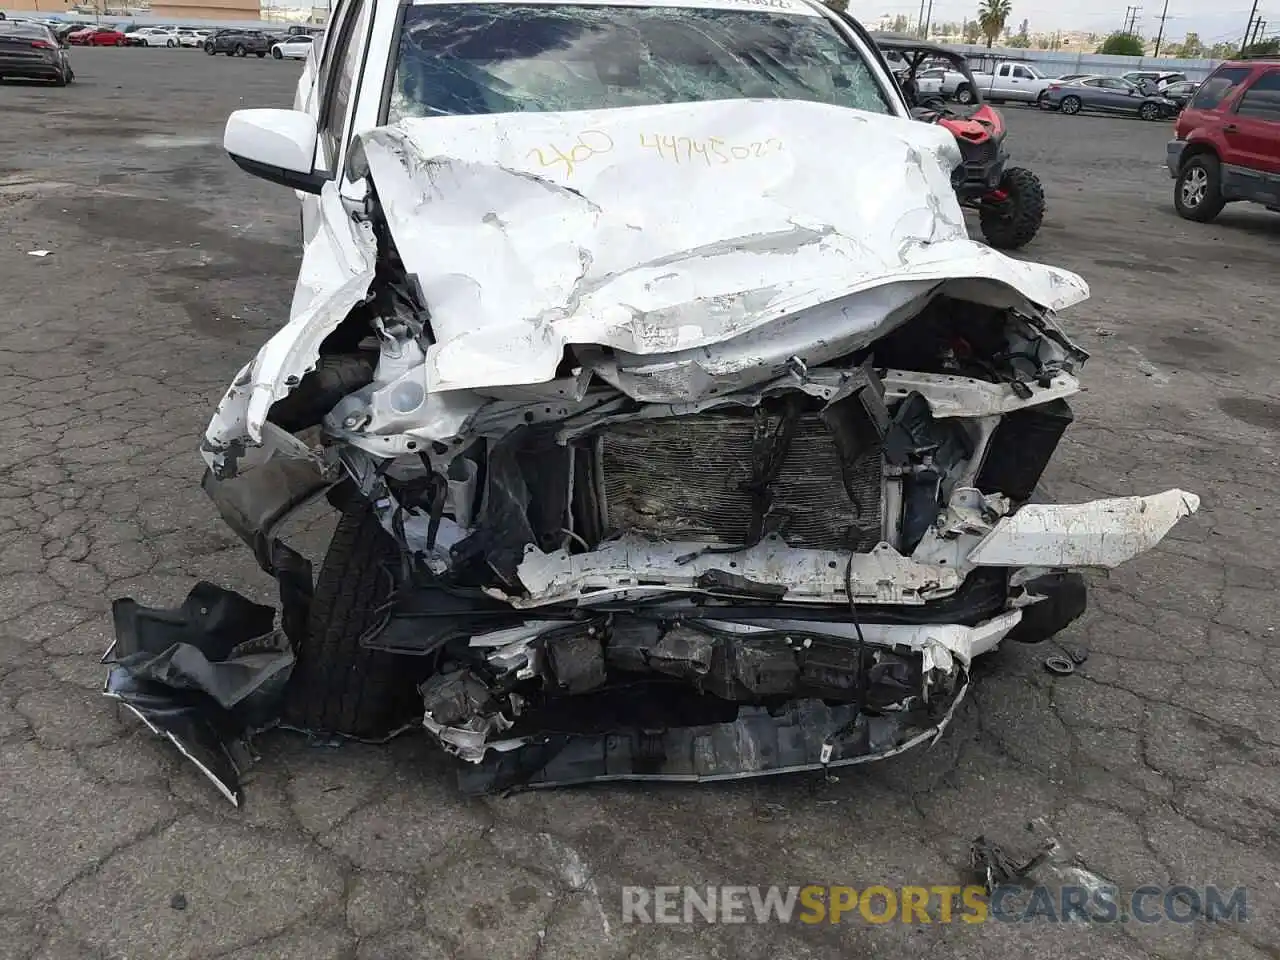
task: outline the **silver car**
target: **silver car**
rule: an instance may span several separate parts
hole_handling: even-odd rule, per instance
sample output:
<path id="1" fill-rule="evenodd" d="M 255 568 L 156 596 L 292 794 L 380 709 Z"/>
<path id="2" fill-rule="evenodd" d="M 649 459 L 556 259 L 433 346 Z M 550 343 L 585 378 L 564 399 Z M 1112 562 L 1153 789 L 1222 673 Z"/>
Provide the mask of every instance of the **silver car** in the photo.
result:
<path id="1" fill-rule="evenodd" d="M 1043 106 L 1071 115 L 1087 111 L 1133 115 L 1145 120 L 1156 120 L 1174 116 L 1180 111 L 1177 104 L 1161 95 L 1144 93 L 1139 87 L 1121 78 L 1101 76 L 1088 76 L 1064 83 L 1056 81 L 1047 87 L 1043 96 Z"/>

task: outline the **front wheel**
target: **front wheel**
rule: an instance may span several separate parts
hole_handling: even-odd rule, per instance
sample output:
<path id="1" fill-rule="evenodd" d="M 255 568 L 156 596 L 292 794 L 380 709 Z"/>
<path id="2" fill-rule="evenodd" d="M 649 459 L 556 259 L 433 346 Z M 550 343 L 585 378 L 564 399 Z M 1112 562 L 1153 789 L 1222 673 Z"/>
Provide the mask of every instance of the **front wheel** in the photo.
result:
<path id="1" fill-rule="evenodd" d="M 282 59 L 282 54 L 279 49 L 273 49 L 272 53 L 272 57 L 278 60 Z"/>
<path id="2" fill-rule="evenodd" d="M 1082 102 L 1078 96 L 1071 95 L 1063 98 L 1060 107 L 1062 113 L 1069 115 L 1075 115 L 1079 113 L 1082 107 Z"/>
<path id="3" fill-rule="evenodd" d="M 177 46 L 177 42 L 171 39 L 166 42 L 166 47 L 173 48 Z"/>
<path id="4" fill-rule="evenodd" d="M 979 209 L 980 223 L 984 237 L 990 246 L 1002 249 L 1016 249 L 1025 245 L 1035 237 L 1043 222 L 1045 203 L 1043 188 L 1037 176 L 1029 169 L 1012 167 L 1004 172 L 998 189 L 1005 195 L 1003 201 L 993 203 L 983 202 Z"/>
<path id="5" fill-rule="evenodd" d="M 368 739 L 382 738 L 419 716 L 422 706 L 413 681 L 401 657 L 364 647 L 361 638 L 383 618 L 392 583 L 388 569 L 396 562 L 396 544 L 381 526 L 368 502 L 360 501 L 347 510 L 338 522 L 318 576 L 306 636 L 295 652 L 297 658 L 286 691 L 283 713 L 284 723 L 311 731 Z"/>
<path id="6" fill-rule="evenodd" d="M 956 101 L 963 105 L 968 105 L 973 103 L 975 98 L 974 93 L 971 87 L 967 85 L 961 85 L 957 90 L 955 95 Z"/>
<path id="7" fill-rule="evenodd" d="M 1200 154 L 1192 157 L 1183 164 L 1175 183 L 1174 203 L 1178 214 L 1186 219 L 1199 222 L 1209 222 L 1219 214 L 1225 205 L 1221 190 L 1221 173 L 1219 160 L 1211 154 Z"/>
<path id="8" fill-rule="evenodd" d="M 213 56 L 216 52 L 213 44 L 205 44 L 204 49 L 207 55 Z"/>

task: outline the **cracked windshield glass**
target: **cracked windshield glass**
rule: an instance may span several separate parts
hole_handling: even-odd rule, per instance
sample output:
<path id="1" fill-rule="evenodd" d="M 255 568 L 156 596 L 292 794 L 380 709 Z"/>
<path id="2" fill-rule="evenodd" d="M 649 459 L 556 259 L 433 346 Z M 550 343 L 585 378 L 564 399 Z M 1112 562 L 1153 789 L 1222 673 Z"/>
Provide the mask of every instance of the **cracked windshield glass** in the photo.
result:
<path id="1" fill-rule="evenodd" d="M 429 4 L 406 9 L 388 115 L 390 123 L 408 117 L 563 111 L 747 98 L 808 100 L 880 113 L 891 111 L 865 61 L 827 19 L 798 12 L 788 15 L 772 11 L 699 8 L 566 5 Z"/>

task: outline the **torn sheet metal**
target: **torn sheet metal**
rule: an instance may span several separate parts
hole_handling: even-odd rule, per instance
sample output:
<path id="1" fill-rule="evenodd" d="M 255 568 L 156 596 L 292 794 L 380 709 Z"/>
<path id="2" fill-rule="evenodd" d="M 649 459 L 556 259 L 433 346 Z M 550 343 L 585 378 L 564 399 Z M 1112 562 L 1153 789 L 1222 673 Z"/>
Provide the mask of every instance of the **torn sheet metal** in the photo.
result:
<path id="1" fill-rule="evenodd" d="M 632 597 L 676 591 L 698 593 L 717 592 L 727 596 L 765 598 L 772 602 L 920 604 L 955 592 L 962 580 L 954 570 L 920 564 L 881 544 L 868 553 L 794 549 L 778 538 L 770 535 L 754 547 L 734 552 L 699 543 L 658 543 L 628 536 L 583 554 L 529 550 L 516 572 L 527 593 L 522 597 L 503 597 L 518 609 L 565 602 L 596 603 L 622 595 Z"/>
<path id="2" fill-rule="evenodd" d="M 870 312 L 859 309 L 856 295 L 894 284 L 968 280 L 1027 308 L 1060 309 L 1087 297 L 1085 281 L 1065 270 L 1014 260 L 969 239 L 949 177 L 959 157 L 952 136 L 934 125 L 815 103 L 735 100 L 589 111 L 412 119 L 362 135 L 365 155 L 388 225 L 409 271 L 417 276 L 431 313 L 435 343 L 428 353 L 427 389 L 450 390 L 551 380 L 568 344 L 596 344 L 616 351 L 624 368 L 631 357 L 683 367 L 737 354 L 737 365 L 757 368 L 757 382 L 777 374 L 758 355 L 765 341 L 795 339 L 806 344 L 806 363 L 821 364 L 883 334 L 887 303 Z M 750 350 L 734 351 L 734 343 L 775 324 Z M 679 399 L 693 399 L 686 383 Z"/>
<path id="3" fill-rule="evenodd" d="M 370 266 L 349 277 L 327 296 L 317 299 L 305 310 L 295 316 L 262 347 L 254 359 L 241 370 L 218 406 L 205 435 L 202 451 L 208 465 L 221 474 L 235 473 L 235 457 L 243 455 L 246 445 L 262 445 L 267 414 L 274 403 L 288 394 L 316 364 L 321 343 L 347 316 L 352 309 L 367 298 L 375 270 Z"/>
<path id="4" fill-rule="evenodd" d="M 1077 377 L 1065 372 L 1053 376 L 1045 386 L 1037 383 L 1020 384 L 1019 390 L 1007 383 L 990 382 L 968 377 L 889 369 L 882 378 L 886 401 L 903 399 L 912 392 L 920 393 L 928 402 L 931 414 L 938 419 L 963 417 L 970 418 L 992 417 L 1071 396 L 1079 392 L 1080 386 Z"/>
<path id="5" fill-rule="evenodd" d="M 994 649 L 1019 623 L 1024 612 L 1015 608 L 971 627 L 958 624 L 916 624 L 846 623 L 825 622 L 821 626 L 821 634 L 851 641 L 858 641 L 859 633 L 867 644 L 889 648 L 902 648 L 920 651 L 928 655 L 930 650 L 943 649 L 967 666 L 975 657 Z M 749 627 L 753 630 L 786 631 L 814 630 L 814 624 L 803 621 L 779 619 L 753 621 Z M 729 625 L 708 619 L 707 623 L 728 630 Z"/>
<path id="6" fill-rule="evenodd" d="M 1181 518 L 1194 514 L 1200 506 L 1199 496 L 1176 488 L 1154 495 L 1095 500 L 1087 503 L 1062 505 L 1026 504 L 1013 516 L 1002 519 L 969 553 L 966 562 L 973 566 L 993 566 L 1061 568 L 1113 568 L 1153 548 Z"/>
<path id="7" fill-rule="evenodd" d="M 240 773 L 245 735 L 276 722 L 280 701 L 295 659 L 285 633 L 274 628 L 275 610 L 250 601 L 234 592 L 200 581 L 179 609 L 146 608 L 125 597 L 112 604 L 116 639 L 103 658 L 110 667 L 103 692 L 120 701 L 155 732 L 168 738 L 236 806 L 241 802 Z"/>
<path id="8" fill-rule="evenodd" d="M 782 376 L 796 357 L 811 368 L 865 346 L 915 315 L 929 298 L 946 292 L 1037 313 L 1064 308 L 1089 296 L 1084 280 L 1066 270 L 1015 260 L 969 239 L 948 176 L 957 159 L 953 137 L 930 125 L 826 105 L 785 101 L 723 101 L 607 110 L 412 119 L 364 135 L 364 153 L 390 233 L 425 299 L 433 337 L 424 362 L 399 377 L 419 394 L 418 405 L 393 404 L 400 431 L 420 441 L 450 440 L 485 402 L 480 393 L 552 381 L 567 345 L 603 348 L 591 370 L 634 399 L 677 404 L 748 388 Z M 228 391 L 206 433 L 205 459 L 218 470 L 241 447 L 260 443 L 267 411 L 315 366 L 319 345 L 369 292 L 375 251 L 367 225 L 338 242 L 326 234 L 308 246 L 291 321 L 271 338 Z M 683 145 L 684 155 L 655 147 L 654 142 Z M 388 382 L 376 385 L 399 398 L 406 393 Z M 714 134 L 734 129 L 733 144 Z M 713 140 L 725 157 L 706 151 Z"/>

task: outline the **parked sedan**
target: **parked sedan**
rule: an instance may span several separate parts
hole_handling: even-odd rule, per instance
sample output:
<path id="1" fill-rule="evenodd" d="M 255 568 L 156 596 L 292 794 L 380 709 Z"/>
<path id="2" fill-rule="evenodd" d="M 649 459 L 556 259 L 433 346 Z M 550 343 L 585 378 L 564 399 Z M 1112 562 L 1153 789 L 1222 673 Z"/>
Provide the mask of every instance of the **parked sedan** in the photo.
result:
<path id="1" fill-rule="evenodd" d="M 1201 84 L 1194 81 L 1180 81 L 1169 85 L 1163 90 L 1163 95 L 1178 105 L 1179 109 L 1184 109 L 1193 97 Z"/>
<path id="2" fill-rule="evenodd" d="M 66 86 L 75 77 L 67 54 L 49 28 L 41 24 L 30 22 L 3 20 L 0 24 L 0 78 L 50 79 L 58 86 Z"/>
<path id="3" fill-rule="evenodd" d="M 1177 104 L 1161 95 L 1145 94 L 1135 85 L 1120 78 L 1094 76 L 1065 83 L 1056 82 L 1049 85 L 1044 92 L 1043 103 L 1049 109 L 1056 109 L 1070 116 L 1088 110 L 1099 112 L 1134 115 L 1146 120 L 1155 120 L 1175 116 L 1179 111 Z"/>
<path id="4" fill-rule="evenodd" d="M 1163 93 L 1166 87 L 1177 82 L 1183 82 L 1187 80 L 1186 76 L 1180 72 L 1158 71 L 1132 71 L 1122 74 L 1121 78 L 1135 85 L 1147 93 Z"/>
<path id="5" fill-rule="evenodd" d="M 272 45 L 271 52 L 274 59 L 306 59 L 313 47 L 313 38 L 308 35 L 292 35 Z"/>
<path id="6" fill-rule="evenodd" d="M 68 34 L 67 41 L 72 45 L 97 46 L 126 46 L 128 43 L 127 34 L 110 27 L 90 27 Z"/>
<path id="7" fill-rule="evenodd" d="M 79 32 L 88 28 L 87 24 L 76 22 L 61 24 L 52 28 L 55 35 L 59 42 L 64 45 L 69 44 L 69 36 L 73 33 Z"/>
<path id="8" fill-rule="evenodd" d="M 130 45 L 141 46 L 178 47 L 181 39 L 176 31 L 158 27 L 143 27 L 126 34 Z"/>

